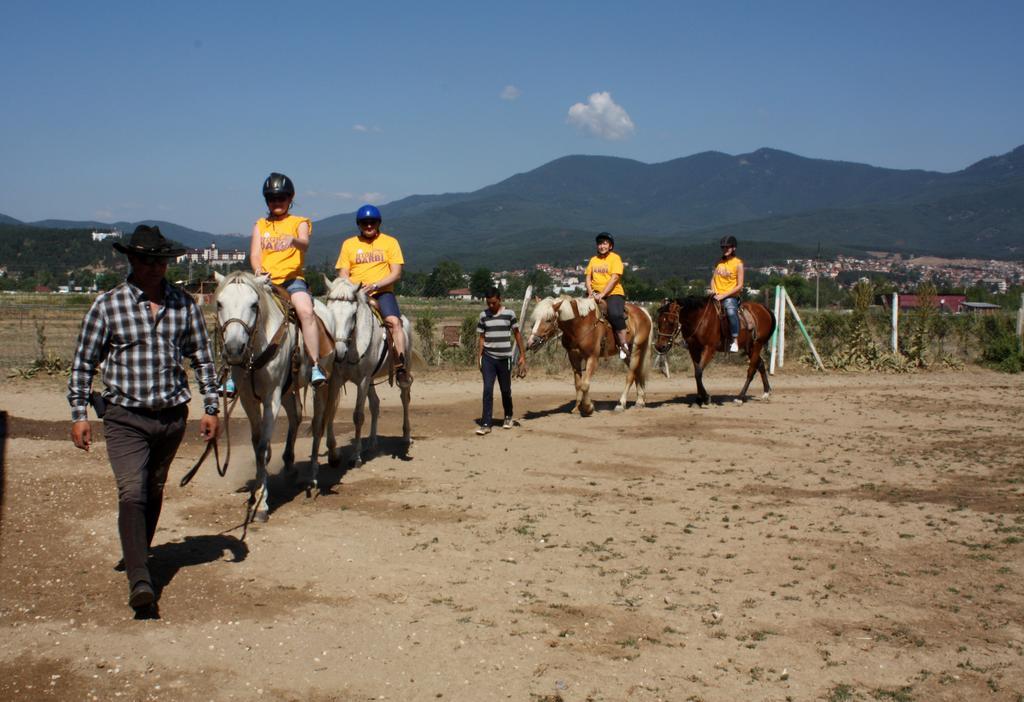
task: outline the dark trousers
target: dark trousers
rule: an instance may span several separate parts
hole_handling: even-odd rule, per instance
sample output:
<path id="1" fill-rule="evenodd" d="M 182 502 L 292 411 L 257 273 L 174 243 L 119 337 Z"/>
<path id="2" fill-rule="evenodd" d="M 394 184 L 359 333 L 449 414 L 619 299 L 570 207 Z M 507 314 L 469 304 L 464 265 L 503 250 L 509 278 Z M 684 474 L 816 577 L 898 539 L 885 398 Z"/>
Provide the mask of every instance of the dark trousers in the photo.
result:
<path id="1" fill-rule="evenodd" d="M 493 401 L 493 387 L 495 379 L 497 378 L 501 394 L 504 413 L 504 417 L 512 417 L 513 407 L 511 391 L 511 358 L 493 358 L 485 353 L 482 357 L 481 369 L 483 377 L 482 415 L 482 424 L 490 427 L 492 423 Z"/>
<path id="2" fill-rule="evenodd" d="M 163 491 L 169 468 L 184 435 L 188 411 L 187 405 L 161 410 L 130 409 L 109 403 L 103 419 L 105 442 L 118 490 L 118 525 L 126 572 L 130 587 L 140 581 L 152 582 L 147 565 L 148 550 L 154 536 L 162 505 Z"/>
<path id="3" fill-rule="evenodd" d="M 618 295 L 610 295 L 604 299 L 607 306 L 607 318 L 613 330 L 617 332 L 627 328 L 624 296 Z"/>

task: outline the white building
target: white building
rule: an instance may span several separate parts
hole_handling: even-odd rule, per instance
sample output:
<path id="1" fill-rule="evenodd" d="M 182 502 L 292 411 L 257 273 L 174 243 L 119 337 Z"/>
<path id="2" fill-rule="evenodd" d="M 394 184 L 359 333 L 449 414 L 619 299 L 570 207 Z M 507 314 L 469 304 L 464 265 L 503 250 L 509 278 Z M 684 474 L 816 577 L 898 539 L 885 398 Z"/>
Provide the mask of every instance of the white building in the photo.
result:
<path id="1" fill-rule="evenodd" d="M 224 266 L 245 261 L 247 252 L 235 249 L 226 249 L 222 250 L 212 243 L 209 247 L 202 249 L 191 249 L 175 260 L 180 263 L 184 262 L 199 263 L 216 266 Z"/>
<path id="2" fill-rule="evenodd" d="M 93 231 L 91 234 L 92 240 L 97 242 L 112 238 L 121 238 L 123 234 L 120 230 L 115 230 L 108 231 Z"/>

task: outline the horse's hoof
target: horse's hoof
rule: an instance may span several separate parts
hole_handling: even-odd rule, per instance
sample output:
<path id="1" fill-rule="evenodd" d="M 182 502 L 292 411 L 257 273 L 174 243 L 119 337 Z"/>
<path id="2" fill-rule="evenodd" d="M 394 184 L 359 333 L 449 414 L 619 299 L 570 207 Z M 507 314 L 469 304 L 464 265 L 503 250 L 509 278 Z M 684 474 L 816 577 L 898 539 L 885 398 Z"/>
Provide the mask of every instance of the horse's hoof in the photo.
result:
<path id="1" fill-rule="evenodd" d="M 734 401 L 734 404 L 740 405 L 744 404 L 744 400 L 740 398 L 734 398 L 733 403 Z"/>
<path id="2" fill-rule="evenodd" d="M 262 523 L 266 523 L 269 518 L 269 510 L 259 510 L 254 513 L 253 518 L 253 522 Z"/>
<path id="3" fill-rule="evenodd" d="M 766 401 L 770 399 L 770 393 L 765 393 L 761 396 L 761 400 L 763 401 Z"/>
<path id="4" fill-rule="evenodd" d="M 646 407 L 646 406 L 644 401 L 639 400 L 635 403 L 634 408 L 637 409 L 642 409 Z"/>
<path id="5" fill-rule="evenodd" d="M 614 408 L 614 411 L 618 413 L 623 411 L 625 410 L 625 406 L 621 404 L 617 404 Z"/>
<path id="6" fill-rule="evenodd" d="M 350 462 L 350 466 L 353 468 L 358 468 L 362 466 L 364 461 L 359 457 L 354 457 Z"/>

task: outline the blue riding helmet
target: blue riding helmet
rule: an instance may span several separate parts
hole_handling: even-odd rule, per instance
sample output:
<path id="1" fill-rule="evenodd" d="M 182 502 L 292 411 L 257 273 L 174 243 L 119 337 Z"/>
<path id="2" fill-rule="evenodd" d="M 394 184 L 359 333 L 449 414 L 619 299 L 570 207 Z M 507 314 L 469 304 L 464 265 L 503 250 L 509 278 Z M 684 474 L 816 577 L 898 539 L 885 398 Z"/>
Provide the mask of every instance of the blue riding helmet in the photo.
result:
<path id="1" fill-rule="evenodd" d="M 358 209 L 356 217 L 357 223 L 366 220 L 374 220 L 378 222 L 382 221 L 381 214 L 378 208 L 372 205 L 366 204 Z"/>

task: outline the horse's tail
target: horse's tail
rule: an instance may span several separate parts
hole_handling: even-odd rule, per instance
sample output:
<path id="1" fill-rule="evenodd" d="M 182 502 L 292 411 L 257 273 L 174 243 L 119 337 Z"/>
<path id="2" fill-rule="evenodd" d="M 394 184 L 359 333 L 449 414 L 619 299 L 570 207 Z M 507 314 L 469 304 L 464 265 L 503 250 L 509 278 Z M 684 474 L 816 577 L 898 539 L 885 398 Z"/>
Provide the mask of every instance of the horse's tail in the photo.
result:
<path id="1" fill-rule="evenodd" d="M 638 364 L 636 373 L 638 382 L 645 388 L 648 379 L 651 363 L 651 350 L 654 330 L 653 319 L 649 311 L 643 305 L 637 305 L 647 320 L 649 327 L 647 338 L 644 344 Z M 634 348 L 634 353 L 638 350 Z"/>

